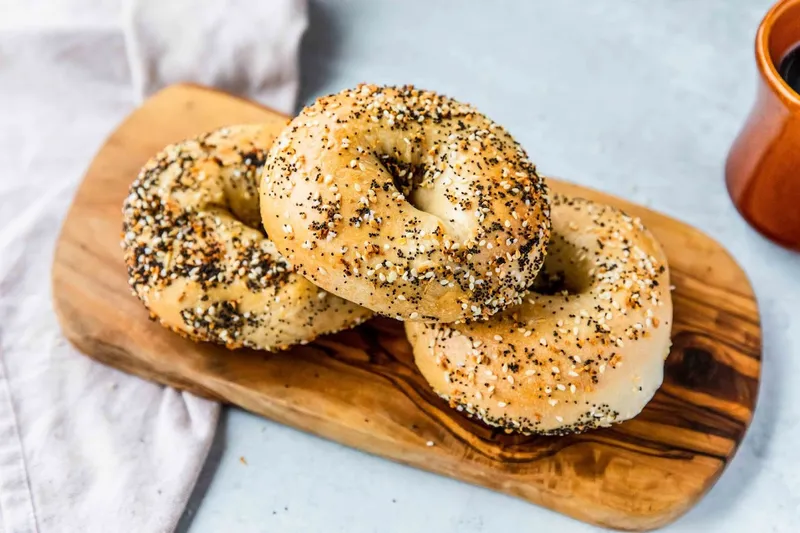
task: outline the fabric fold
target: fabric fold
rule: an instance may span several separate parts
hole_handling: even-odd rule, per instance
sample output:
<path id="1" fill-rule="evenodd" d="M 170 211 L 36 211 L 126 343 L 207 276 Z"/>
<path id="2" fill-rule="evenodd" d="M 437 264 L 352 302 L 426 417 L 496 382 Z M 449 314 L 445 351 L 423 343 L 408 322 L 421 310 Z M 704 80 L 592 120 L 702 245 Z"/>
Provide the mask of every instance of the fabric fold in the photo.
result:
<path id="1" fill-rule="evenodd" d="M 293 107 L 299 82 L 297 56 L 307 19 L 304 0 L 159 2 L 152 0 L 69 1 L 49 11 L 39 1 L 11 0 L 4 5 L 0 31 L 0 83 L 5 97 L 0 101 L 0 116 L 5 127 L 0 128 L 0 226 L 0 533 L 108 532 L 112 531 L 171 532 L 178 523 L 214 439 L 220 404 L 127 375 L 89 359 L 72 347 L 61 334 L 51 303 L 50 272 L 57 237 L 74 192 L 99 145 L 136 105 L 132 93 L 141 97 L 174 82 L 188 81 L 214 86 L 289 112 Z"/>

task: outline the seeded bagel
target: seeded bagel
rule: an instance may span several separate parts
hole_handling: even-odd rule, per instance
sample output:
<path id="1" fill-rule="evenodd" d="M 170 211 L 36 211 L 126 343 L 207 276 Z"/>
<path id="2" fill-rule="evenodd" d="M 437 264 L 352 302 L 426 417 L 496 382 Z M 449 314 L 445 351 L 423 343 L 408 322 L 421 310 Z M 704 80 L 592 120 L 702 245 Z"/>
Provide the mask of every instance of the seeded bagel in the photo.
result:
<path id="1" fill-rule="evenodd" d="M 304 276 L 326 290 L 387 316 L 403 320 L 446 322 L 488 317 L 521 300 L 542 264 L 549 235 L 549 208 L 544 184 L 523 150 L 505 130 L 469 106 L 438 94 L 409 87 L 362 86 L 319 99 L 288 124 L 271 149 L 260 186 L 263 224 L 280 251 L 296 265 Z"/>
<path id="2" fill-rule="evenodd" d="M 639 413 L 662 383 L 664 361 L 669 352 L 672 308 L 667 260 L 659 244 L 640 222 L 611 207 L 580 199 L 555 195 L 552 200 L 552 236 L 545 265 L 535 287 L 522 304 L 509 309 L 485 321 L 457 325 L 405 323 L 417 365 L 434 390 L 456 408 L 509 432 L 556 434 L 578 432 L 628 419 Z"/>
<path id="3" fill-rule="evenodd" d="M 163 325 L 191 339 L 223 344 L 230 348 L 246 347 L 274 350 L 309 341 L 322 334 L 347 328 L 369 318 L 371 311 L 323 291 L 298 274 L 261 230 L 257 188 L 258 175 L 275 136 L 259 124 L 225 128 L 167 147 L 146 164 L 132 185 L 123 207 L 123 247 L 132 291 Z"/>

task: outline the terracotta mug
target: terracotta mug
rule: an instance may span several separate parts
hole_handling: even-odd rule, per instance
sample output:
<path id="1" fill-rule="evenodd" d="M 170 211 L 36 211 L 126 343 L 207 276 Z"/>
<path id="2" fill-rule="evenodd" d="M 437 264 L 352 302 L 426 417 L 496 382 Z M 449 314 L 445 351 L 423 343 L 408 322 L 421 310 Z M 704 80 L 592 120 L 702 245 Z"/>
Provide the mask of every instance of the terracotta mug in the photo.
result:
<path id="1" fill-rule="evenodd" d="M 773 6 L 763 19 L 757 33 L 755 45 L 756 58 L 759 74 L 758 97 L 745 125 L 731 148 L 726 165 L 726 180 L 729 193 L 738 210 L 751 225 L 768 238 L 784 246 L 800 250 L 800 96 L 783 80 L 778 71 L 779 62 L 800 43 L 800 0 L 782 0 Z"/>

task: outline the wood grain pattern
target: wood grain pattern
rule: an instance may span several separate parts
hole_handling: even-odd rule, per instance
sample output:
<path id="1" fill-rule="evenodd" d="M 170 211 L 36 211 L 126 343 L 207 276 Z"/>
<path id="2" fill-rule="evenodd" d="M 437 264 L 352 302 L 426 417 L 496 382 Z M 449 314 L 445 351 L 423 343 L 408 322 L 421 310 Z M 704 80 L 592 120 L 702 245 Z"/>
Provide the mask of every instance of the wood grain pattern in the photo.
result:
<path id="1" fill-rule="evenodd" d="M 675 284 L 673 342 L 662 389 L 639 417 L 614 427 L 572 437 L 526 437 L 505 435 L 459 415 L 435 396 L 416 370 L 400 324 L 390 319 L 375 319 L 360 327 L 287 352 L 272 354 L 249 351 L 230 352 L 215 346 L 191 343 L 149 321 L 143 307 L 129 292 L 120 247 L 121 203 L 141 164 L 164 145 L 222 125 L 244 122 L 269 122 L 280 128 L 286 118 L 260 106 L 194 86 L 175 86 L 151 98 L 114 132 L 92 162 L 63 226 L 53 265 L 53 292 L 56 310 L 66 337 L 88 356 L 132 374 L 236 405 L 282 423 L 399 462 L 508 493 L 590 523 L 626 530 L 648 530 L 667 524 L 688 510 L 716 481 L 735 452 L 751 420 L 757 396 L 760 368 L 760 329 L 756 304 L 747 278 L 725 251 L 708 237 L 682 223 L 611 196 L 551 179 L 551 189 L 612 204 L 641 217 L 662 243 L 668 255 Z"/>

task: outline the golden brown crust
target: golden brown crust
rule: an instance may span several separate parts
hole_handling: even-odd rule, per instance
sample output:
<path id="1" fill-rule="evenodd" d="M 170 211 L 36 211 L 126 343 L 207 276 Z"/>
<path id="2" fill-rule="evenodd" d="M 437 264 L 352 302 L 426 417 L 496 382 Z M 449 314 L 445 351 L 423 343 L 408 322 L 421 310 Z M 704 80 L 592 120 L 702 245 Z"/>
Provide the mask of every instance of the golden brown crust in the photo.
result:
<path id="1" fill-rule="evenodd" d="M 243 346 L 271 350 L 309 341 L 322 334 L 347 328 L 368 318 L 372 312 L 318 289 L 296 272 L 292 265 L 281 256 L 260 229 L 257 185 L 258 175 L 275 136 L 262 126 L 250 125 L 225 128 L 167 147 L 146 164 L 132 185 L 123 207 L 123 246 L 132 291 L 163 325 L 191 339 L 215 342 L 234 348 Z"/>
<path id="2" fill-rule="evenodd" d="M 261 183 L 262 220 L 280 251 L 299 266 L 301 273 L 323 288 L 380 313 L 403 320 L 454 322 L 462 319 L 489 316 L 520 300 L 541 266 L 549 233 L 549 211 L 544 184 L 522 149 L 507 132 L 471 107 L 443 96 L 409 87 L 382 87 L 365 85 L 317 100 L 289 124 L 271 150 Z"/>
<path id="3" fill-rule="evenodd" d="M 413 347 L 416 363 L 433 388 L 455 407 L 510 432 L 557 434 L 575 432 L 628 419 L 638 414 L 662 382 L 664 360 L 669 351 L 672 308 L 666 257 L 654 237 L 636 220 L 611 207 L 584 200 L 556 195 L 552 200 L 552 236 L 545 265 L 534 289 L 521 305 L 506 310 L 487 321 L 455 325 L 406 323 L 406 330 Z"/>

